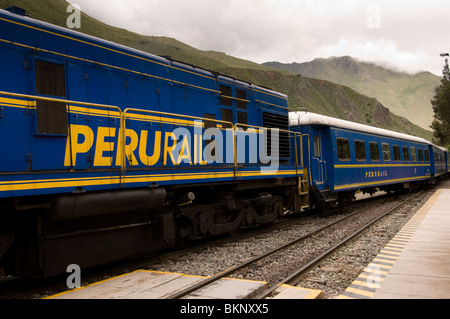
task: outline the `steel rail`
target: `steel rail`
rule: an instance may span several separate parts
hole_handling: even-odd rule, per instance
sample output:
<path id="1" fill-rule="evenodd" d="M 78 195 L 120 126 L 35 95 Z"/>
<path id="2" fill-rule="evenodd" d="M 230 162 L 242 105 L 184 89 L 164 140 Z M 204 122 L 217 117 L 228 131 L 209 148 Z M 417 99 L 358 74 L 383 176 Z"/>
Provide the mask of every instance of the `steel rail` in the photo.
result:
<path id="1" fill-rule="evenodd" d="M 271 250 L 270 251 L 255 257 L 251 259 L 228 269 L 202 281 L 194 285 L 183 290 L 168 296 L 167 299 L 179 299 L 196 291 L 208 285 L 234 273 L 241 269 L 269 256 L 293 246 L 328 228 L 333 226 L 349 218 L 362 212 L 363 211 L 376 205 L 375 203 L 374 205 L 360 209 L 346 216 L 317 229 L 312 231 L 309 233 Z"/>
<path id="2" fill-rule="evenodd" d="M 315 258 L 305 264 L 287 277 L 281 280 L 267 289 L 257 296 L 256 295 L 255 299 L 263 299 L 271 295 L 280 285 L 285 284 L 294 284 L 298 282 L 298 278 L 304 275 L 308 271 L 337 250 L 341 247 L 349 242 L 358 236 L 368 228 L 386 216 L 392 213 L 415 197 L 417 197 L 425 191 L 421 190 L 420 192 L 411 196 L 400 203 L 394 207 L 385 212 L 381 215 L 369 223 L 363 226 L 352 234 L 348 236 L 344 239 Z"/>

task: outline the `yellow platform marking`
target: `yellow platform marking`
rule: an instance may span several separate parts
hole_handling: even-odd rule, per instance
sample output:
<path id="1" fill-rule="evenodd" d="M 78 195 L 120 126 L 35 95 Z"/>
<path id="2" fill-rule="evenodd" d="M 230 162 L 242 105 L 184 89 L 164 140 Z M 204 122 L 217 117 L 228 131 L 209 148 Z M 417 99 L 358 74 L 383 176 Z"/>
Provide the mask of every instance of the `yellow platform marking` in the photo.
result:
<path id="1" fill-rule="evenodd" d="M 412 237 L 423 219 L 439 197 L 442 191 L 438 190 L 412 218 L 408 222 L 390 242 L 385 245 L 385 246 L 380 252 L 372 261 L 368 266 L 364 268 L 364 272 L 370 273 L 370 276 L 366 273 L 361 273 L 353 282 L 337 299 L 365 299 L 373 297 L 376 291 L 377 290 L 372 288 L 376 286 L 377 280 L 380 284 L 378 288 L 380 288 L 385 276 L 387 275 L 397 259 Z M 374 278 L 374 274 L 377 276 L 374 281 L 370 291 L 362 290 L 361 287 L 367 287 L 368 280 Z M 380 268 L 388 269 L 386 271 L 381 271 Z M 381 262 L 384 264 L 379 264 Z"/>

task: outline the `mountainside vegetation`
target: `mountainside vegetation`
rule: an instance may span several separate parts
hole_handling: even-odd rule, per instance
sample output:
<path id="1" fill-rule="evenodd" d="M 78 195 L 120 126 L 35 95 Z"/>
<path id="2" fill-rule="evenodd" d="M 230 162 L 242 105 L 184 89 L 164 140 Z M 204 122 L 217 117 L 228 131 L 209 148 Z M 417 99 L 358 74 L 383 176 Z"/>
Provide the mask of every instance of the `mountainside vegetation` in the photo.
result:
<path id="1" fill-rule="evenodd" d="M 327 59 L 318 58 L 310 62 L 285 64 L 276 62 L 268 62 L 263 65 L 270 66 L 294 73 L 313 78 L 327 80 L 342 85 L 348 86 L 360 93 L 377 99 L 386 107 L 395 114 L 406 118 L 425 129 L 430 131 L 430 126 L 433 120 L 433 112 L 431 102 L 435 89 L 439 84 L 440 78 L 429 72 L 421 72 L 414 74 L 399 72 L 371 63 L 359 61 L 349 56 L 343 57 L 335 57 Z"/>
<path id="2" fill-rule="evenodd" d="M 431 131 L 422 128 L 399 116 L 393 114 L 377 99 L 360 94 L 353 89 L 347 86 L 335 84 L 329 81 L 310 78 L 272 67 L 233 57 L 221 52 L 209 51 L 202 51 L 169 37 L 147 36 L 141 35 L 122 29 L 110 26 L 82 13 L 81 22 L 81 27 L 78 31 L 124 45 L 156 55 L 165 56 L 242 80 L 267 87 L 289 95 L 289 105 L 292 110 L 304 110 L 401 132 L 422 137 L 431 140 L 432 136 Z M 9 6 L 17 6 L 25 9 L 35 19 L 41 20 L 65 27 L 67 18 L 71 14 L 66 12 L 69 3 L 64 0 L 0 0 L 0 8 L 5 8 Z"/>
<path id="3" fill-rule="evenodd" d="M 434 137 L 436 138 L 439 144 L 450 148 L 450 80 L 450 68 L 448 64 L 448 60 L 446 57 L 443 73 L 443 77 L 440 84 L 436 89 L 435 94 L 432 101 L 433 109 L 435 113 L 435 117 L 432 125 Z"/>

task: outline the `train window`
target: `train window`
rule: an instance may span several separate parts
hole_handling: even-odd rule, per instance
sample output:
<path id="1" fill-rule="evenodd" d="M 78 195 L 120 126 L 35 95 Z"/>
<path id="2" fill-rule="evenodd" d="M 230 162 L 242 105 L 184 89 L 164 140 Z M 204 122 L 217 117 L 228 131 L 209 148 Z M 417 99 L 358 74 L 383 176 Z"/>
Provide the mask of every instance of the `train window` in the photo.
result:
<path id="1" fill-rule="evenodd" d="M 401 159 L 400 153 L 400 149 L 399 146 L 394 145 L 393 148 L 394 157 L 394 161 L 400 161 Z"/>
<path id="2" fill-rule="evenodd" d="M 220 85 L 221 96 L 220 101 L 221 105 L 232 107 L 233 106 L 233 102 L 232 93 L 231 87 L 223 85 Z"/>
<path id="3" fill-rule="evenodd" d="M 419 162 L 423 162 L 424 158 L 423 155 L 423 151 L 422 149 L 418 149 L 418 160 Z"/>
<path id="4" fill-rule="evenodd" d="M 321 150 L 320 137 L 316 135 L 315 135 L 313 139 L 314 147 L 314 157 L 318 158 L 321 157 Z"/>
<path id="5" fill-rule="evenodd" d="M 439 158 L 438 153 L 434 152 L 433 153 L 434 157 L 434 161 L 437 162 L 439 162 Z"/>
<path id="6" fill-rule="evenodd" d="M 409 152 L 407 147 L 403 147 L 402 149 L 403 153 L 403 160 L 405 161 L 409 161 Z"/>
<path id="7" fill-rule="evenodd" d="M 416 149 L 415 147 L 411 147 L 410 149 L 411 153 L 411 160 L 412 162 L 416 162 L 417 160 Z"/>
<path id="8" fill-rule="evenodd" d="M 389 144 L 382 143 L 384 144 L 382 144 L 383 160 L 386 161 L 391 161 L 391 155 L 390 148 Z"/>
<path id="9" fill-rule="evenodd" d="M 246 91 L 238 89 L 236 89 L 237 104 L 237 108 L 246 110 L 247 108 L 247 96 Z"/>
<path id="10" fill-rule="evenodd" d="M 370 144 L 370 156 L 372 161 L 376 161 L 380 160 L 379 148 L 378 143 L 372 142 Z"/>
<path id="11" fill-rule="evenodd" d="M 36 59 L 35 62 L 35 88 L 36 94 L 41 95 L 59 98 L 66 98 L 66 84 L 65 67 L 64 65 Z M 44 100 L 37 100 L 36 105 L 36 133 L 46 135 L 68 135 L 68 129 L 66 103 Z"/>
<path id="12" fill-rule="evenodd" d="M 425 160 L 427 162 L 431 161 L 430 160 L 429 150 L 425 149 L 427 150 L 424 150 Z"/>
<path id="13" fill-rule="evenodd" d="M 363 141 L 355 141 L 355 152 L 356 160 L 361 161 L 366 161 L 366 155 L 365 142 Z"/>
<path id="14" fill-rule="evenodd" d="M 346 139 L 338 138 L 337 141 L 337 149 L 338 159 L 341 161 L 346 161 L 350 160 L 350 150 L 349 141 Z"/>

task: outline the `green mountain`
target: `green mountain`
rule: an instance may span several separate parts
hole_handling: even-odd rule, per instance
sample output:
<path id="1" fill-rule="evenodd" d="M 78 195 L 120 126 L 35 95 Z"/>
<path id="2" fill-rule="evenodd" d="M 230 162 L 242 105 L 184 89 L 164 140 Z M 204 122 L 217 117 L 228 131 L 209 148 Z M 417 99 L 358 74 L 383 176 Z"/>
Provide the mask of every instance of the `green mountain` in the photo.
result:
<path id="1" fill-rule="evenodd" d="M 432 133 L 418 126 L 413 124 L 408 120 L 392 113 L 376 99 L 365 96 L 346 86 L 336 84 L 328 81 L 304 77 L 300 75 L 290 74 L 285 74 L 275 71 L 267 71 L 252 69 L 238 69 L 228 68 L 226 71 L 228 75 L 237 78 L 244 79 L 250 82 L 273 88 L 278 91 L 283 92 L 289 96 L 289 105 L 292 110 L 305 110 L 320 114 L 331 116 L 373 126 L 422 137 L 428 140 L 432 141 Z"/>
<path id="2" fill-rule="evenodd" d="M 430 126 L 433 120 L 434 115 L 430 101 L 434 95 L 435 89 L 440 84 L 440 77 L 428 72 L 422 72 L 414 74 L 410 74 L 398 72 L 382 67 L 372 63 L 362 62 L 348 56 L 343 57 L 334 57 L 327 59 L 318 58 L 310 62 L 300 63 L 285 64 L 274 62 L 265 63 L 264 65 L 274 67 L 308 77 L 326 80 L 343 85 L 348 86 L 360 93 L 377 99 L 393 113 L 406 118 L 425 129 L 430 130 Z"/>
<path id="3" fill-rule="evenodd" d="M 291 72 L 233 57 L 221 52 L 199 50 L 172 38 L 153 36 L 144 36 L 122 29 L 110 26 L 82 13 L 81 22 L 81 27 L 78 31 L 160 56 L 169 56 L 174 59 L 259 85 L 266 86 L 289 95 L 290 109 L 295 110 L 306 110 L 317 113 L 327 115 L 419 136 L 431 140 L 432 138 L 431 132 L 425 130 L 398 116 L 394 115 L 377 100 L 363 95 L 348 87 L 321 80 L 314 79 L 298 75 Z M 69 15 L 66 11 L 69 4 L 64 0 L 0 0 L 0 8 L 5 8 L 9 6 L 18 6 L 24 8 L 33 18 L 66 27 L 66 21 Z"/>

